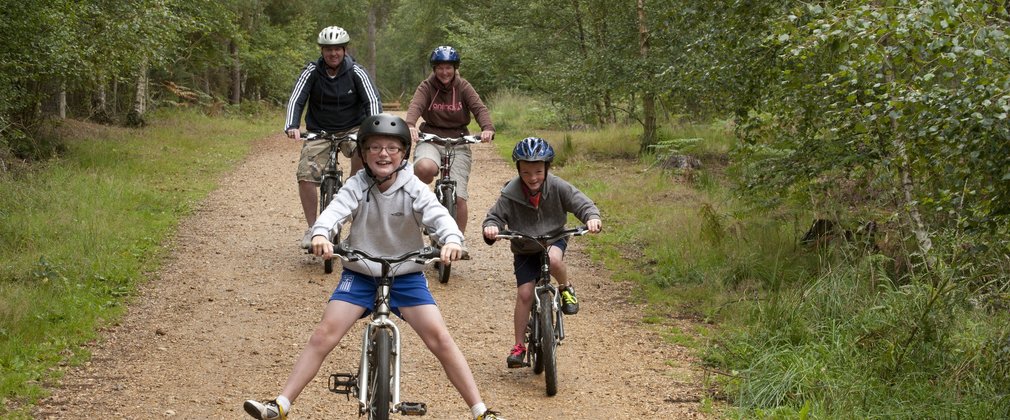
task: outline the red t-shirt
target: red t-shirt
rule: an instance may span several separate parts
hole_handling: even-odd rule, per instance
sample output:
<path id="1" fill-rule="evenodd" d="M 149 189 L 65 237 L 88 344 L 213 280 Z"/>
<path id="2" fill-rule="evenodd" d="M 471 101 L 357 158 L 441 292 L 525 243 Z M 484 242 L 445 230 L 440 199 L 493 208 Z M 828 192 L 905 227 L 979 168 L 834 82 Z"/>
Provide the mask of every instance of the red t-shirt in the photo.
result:
<path id="1" fill-rule="evenodd" d="M 522 186 L 524 192 L 527 198 L 534 208 L 538 208 L 541 195 L 540 191 L 533 192 L 527 187 L 525 183 L 523 183 Z"/>

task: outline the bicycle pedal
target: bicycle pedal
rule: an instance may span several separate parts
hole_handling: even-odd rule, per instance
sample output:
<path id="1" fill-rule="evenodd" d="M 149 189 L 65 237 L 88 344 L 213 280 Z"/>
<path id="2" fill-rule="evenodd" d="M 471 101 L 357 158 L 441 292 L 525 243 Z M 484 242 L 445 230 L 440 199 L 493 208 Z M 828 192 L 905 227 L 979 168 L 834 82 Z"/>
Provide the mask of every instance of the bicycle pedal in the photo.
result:
<path id="1" fill-rule="evenodd" d="M 329 382 L 329 390 L 334 393 L 348 395 L 357 395 L 357 374 L 337 373 L 330 375 Z"/>
<path id="2" fill-rule="evenodd" d="M 401 402 L 399 406 L 399 412 L 407 416 L 422 416 L 426 414 L 427 410 L 426 403 L 420 402 Z"/>

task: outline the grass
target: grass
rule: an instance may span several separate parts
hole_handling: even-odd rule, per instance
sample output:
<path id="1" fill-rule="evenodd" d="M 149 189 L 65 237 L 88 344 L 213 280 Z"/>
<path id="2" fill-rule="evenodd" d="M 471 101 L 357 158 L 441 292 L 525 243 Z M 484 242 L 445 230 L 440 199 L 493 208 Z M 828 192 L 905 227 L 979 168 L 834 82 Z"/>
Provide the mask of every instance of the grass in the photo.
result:
<path id="1" fill-rule="evenodd" d="M 0 415 L 15 415 L 45 394 L 44 387 L 60 375 L 57 365 L 79 363 L 89 356 L 84 344 L 97 338 L 96 330 L 118 318 L 136 287 L 159 266 L 166 242 L 180 218 L 191 212 L 197 202 L 216 186 L 217 178 L 246 155 L 252 140 L 263 137 L 277 126 L 271 121 L 254 122 L 244 118 L 210 118 L 190 110 L 154 114 L 149 127 L 141 130 L 104 127 L 69 121 L 60 130 L 66 137 L 63 156 L 32 168 L 30 173 L 8 174 L 0 179 L 0 202 L 4 203 L 0 220 L 0 346 Z"/>

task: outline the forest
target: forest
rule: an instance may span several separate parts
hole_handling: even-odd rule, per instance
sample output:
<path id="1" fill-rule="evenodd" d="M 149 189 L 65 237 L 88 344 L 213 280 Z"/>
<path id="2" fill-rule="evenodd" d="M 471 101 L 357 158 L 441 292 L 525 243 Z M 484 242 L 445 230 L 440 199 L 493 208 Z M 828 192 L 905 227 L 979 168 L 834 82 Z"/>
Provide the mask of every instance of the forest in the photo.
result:
<path id="1" fill-rule="evenodd" d="M 821 268 L 802 287 L 786 292 L 779 283 L 762 285 L 760 302 L 749 319 L 765 327 L 722 336 L 711 349 L 702 349 L 704 362 L 724 375 L 725 400 L 751 414 L 774 415 L 776 407 L 788 407 L 788 414 L 804 413 L 882 415 L 874 410 L 856 411 L 838 395 L 851 392 L 816 375 L 786 384 L 790 371 L 775 352 L 831 336 L 848 342 L 846 355 L 874 362 L 845 361 L 849 375 L 867 369 L 875 373 L 873 390 L 908 390 L 905 409 L 891 407 L 900 418 L 928 406 L 940 388 L 949 390 L 935 415 L 988 415 L 1010 411 L 1010 225 L 1010 2 L 991 0 L 708 0 L 442 0 L 3 0 L 0 33 L 0 177 L 17 179 L 66 149 L 54 126 L 68 118 L 120 126 L 143 127 L 152 108 L 191 107 L 210 113 L 255 112 L 285 105 L 298 70 L 320 54 L 314 38 L 323 26 L 338 25 L 350 32 L 349 54 L 373 75 L 387 108 L 406 105 L 418 81 L 429 73 L 428 54 L 437 45 L 453 45 L 462 55 L 461 73 L 487 98 L 508 94 L 534 98 L 548 109 L 537 124 L 557 130 L 591 131 L 613 126 L 633 127 L 634 136 L 613 140 L 636 142 L 634 159 L 654 159 L 691 141 L 674 133 L 676 127 L 726 120 L 736 143 L 723 157 L 729 192 L 750 215 L 760 214 L 767 223 L 799 220 Z M 764 373 L 776 384 L 755 392 L 755 380 Z M 730 210 L 711 221 L 735 217 Z"/>

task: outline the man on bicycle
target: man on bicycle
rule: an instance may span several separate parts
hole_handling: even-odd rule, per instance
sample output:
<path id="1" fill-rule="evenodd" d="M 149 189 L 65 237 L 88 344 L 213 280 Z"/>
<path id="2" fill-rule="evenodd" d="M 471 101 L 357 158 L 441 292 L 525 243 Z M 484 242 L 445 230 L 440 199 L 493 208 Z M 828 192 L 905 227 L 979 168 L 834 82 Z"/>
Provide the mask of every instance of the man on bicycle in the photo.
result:
<path id="1" fill-rule="evenodd" d="M 285 132 L 291 139 L 300 140 L 300 122 L 303 109 L 308 105 L 305 115 L 305 124 L 308 131 L 313 132 L 324 131 L 340 135 L 355 133 L 364 118 L 383 112 L 378 91 L 364 68 L 355 62 L 345 51 L 351 38 L 343 28 L 329 25 L 319 33 L 317 42 L 321 50 L 321 57 L 315 62 L 308 63 L 303 69 L 296 81 L 288 103 L 285 121 Z M 301 242 L 302 248 L 309 248 L 311 239 L 310 230 L 317 218 L 318 200 L 318 186 L 328 158 L 329 140 L 310 140 L 304 141 L 296 173 L 300 199 L 308 228 L 304 233 Z M 351 177 L 363 166 L 359 156 L 353 152 L 353 143 L 345 141 L 342 153 L 351 160 Z"/>
<path id="2" fill-rule="evenodd" d="M 433 70 L 430 76 L 419 84 L 411 100 L 405 119 L 409 125 L 412 141 L 416 143 L 419 137 L 418 131 L 434 134 L 441 137 L 452 138 L 469 135 L 468 127 L 472 113 L 482 130 L 480 134 L 482 142 L 491 142 L 494 136 L 494 128 L 489 111 L 472 85 L 458 74 L 460 57 L 456 50 L 449 46 L 439 46 L 431 54 L 429 60 Z M 472 156 L 468 146 L 459 146 L 449 175 L 457 181 L 457 211 L 456 220 L 460 230 L 465 233 L 468 212 L 467 201 L 468 195 L 467 184 L 471 168 Z M 439 171 L 440 147 L 427 142 L 417 145 L 414 160 L 414 172 L 425 184 L 430 184 Z M 424 121 L 418 129 L 416 124 L 420 116 Z"/>
<path id="3" fill-rule="evenodd" d="M 502 188 L 501 195 L 488 212 L 483 223 L 484 240 L 489 244 L 493 243 L 500 230 L 506 228 L 533 236 L 554 235 L 564 230 L 568 212 L 574 214 L 593 233 L 599 233 L 602 227 L 600 212 L 592 200 L 568 182 L 547 172 L 555 155 L 553 148 L 543 138 L 529 137 L 520 141 L 514 148 L 512 156 L 519 174 Z M 515 343 L 507 359 L 507 367 L 512 368 L 523 367 L 526 350 L 524 336 L 532 305 L 536 279 L 540 276 L 540 245 L 513 240 L 511 247 L 514 257 L 514 269 L 517 285 L 517 296 L 514 311 L 514 333 Z M 574 315 L 579 311 L 579 303 L 567 274 L 567 270 L 563 258 L 567 243 L 564 239 L 547 245 L 550 262 L 550 274 L 558 281 L 562 303 L 562 310 L 565 314 Z"/>

